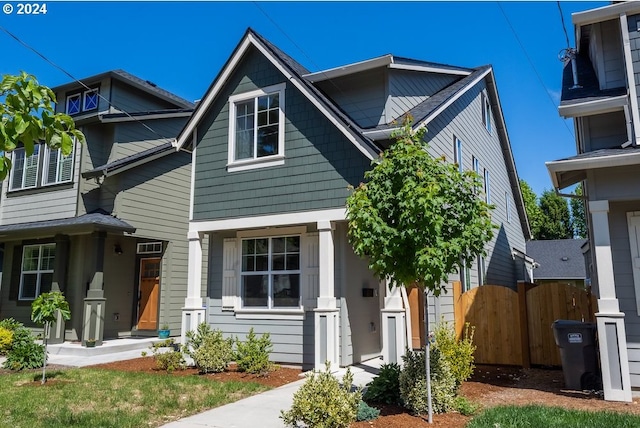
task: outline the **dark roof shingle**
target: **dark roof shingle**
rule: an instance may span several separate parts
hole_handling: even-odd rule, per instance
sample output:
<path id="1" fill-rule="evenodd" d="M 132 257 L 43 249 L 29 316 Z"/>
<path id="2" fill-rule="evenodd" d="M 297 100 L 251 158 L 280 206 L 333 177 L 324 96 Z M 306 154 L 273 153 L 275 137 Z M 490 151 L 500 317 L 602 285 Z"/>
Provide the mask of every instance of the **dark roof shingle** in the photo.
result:
<path id="1" fill-rule="evenodd" d="M 563 239 L 559 240 L 533 240 L 526 243 L 526 253 L 534 259 L 540 266 L 533 271 L 534 279 L 585 279 L 587 275 L 583 253 L 581 248 L 587 240 L 585 239 Z"/>

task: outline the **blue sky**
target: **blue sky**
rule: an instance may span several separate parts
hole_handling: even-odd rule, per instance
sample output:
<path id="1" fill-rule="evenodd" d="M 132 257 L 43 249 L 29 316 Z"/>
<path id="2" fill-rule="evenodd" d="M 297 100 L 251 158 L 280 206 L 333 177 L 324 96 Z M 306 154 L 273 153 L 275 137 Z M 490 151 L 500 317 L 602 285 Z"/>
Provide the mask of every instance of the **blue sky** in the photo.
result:
<path id="1" fill-rule="evenodd" d="M 10 14 L 0 13 L 0 25 L 77 78 L 86 77 L 112 69 L 123 69 L 190 100 L 200 99 L 246 30 L 250 26 L 313 72 L 390 53 L 416 59 L 470 67 L 492 63 L 519 175 L 539 194 L 552 186 L 544 162 L 576 154 L 572 122 L 561 119 L 558 114 L 562 64 L 557 58 L 558 52 L 567 46 L 557 2 L 157 2 L 47 2 L 47 14 L 37 16 L 16 14 L 17 2 L 10 1 L 15 10 Z M 41 83 L 51 86 L 67 83 L 70 78 L 0 30 L 1 61 L 0 74 L 26 71 L 37 76 Z M 574 46 L 574 34 L 570 13 L 604 6 L 607 2 L 560 2 L 570 40 Z"/>

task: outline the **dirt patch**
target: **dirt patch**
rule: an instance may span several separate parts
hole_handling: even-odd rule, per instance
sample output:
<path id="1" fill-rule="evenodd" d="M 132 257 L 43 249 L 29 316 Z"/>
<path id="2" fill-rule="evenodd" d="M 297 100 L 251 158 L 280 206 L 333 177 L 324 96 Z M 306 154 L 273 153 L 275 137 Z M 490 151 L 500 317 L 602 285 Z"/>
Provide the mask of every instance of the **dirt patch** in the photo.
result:
<path id="1" fill-rule="evenodd" d="M 188 368 L 184 370 L 176 370 L 169 374 L 166 371 L 158 370 L 153 357 L 144 357 L 134 359 L 101 364 L 87 367 L 94 368 L 100 368 L 130 372 L 143 372 L 161 375 L 186 376 L 201 376 L 215 380 L 225 382 L 233 381 L 248 382 L 252 382 L 271 387 L 277 387 L 302 379 L 301 374 L 301 369 L 279 366 L 267 375 L 255 375 L 237 371 L 235 365 L 231 365 L 228 371 L 219 373 L 200 375 L 197 369 L 193 368 Z"/>

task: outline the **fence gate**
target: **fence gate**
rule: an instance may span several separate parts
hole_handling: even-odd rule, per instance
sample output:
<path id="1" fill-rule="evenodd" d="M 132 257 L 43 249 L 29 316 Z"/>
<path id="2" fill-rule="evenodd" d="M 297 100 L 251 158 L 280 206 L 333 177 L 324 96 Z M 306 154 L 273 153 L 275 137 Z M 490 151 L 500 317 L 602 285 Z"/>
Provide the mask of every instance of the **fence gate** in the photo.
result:
<path id="1" fill-rule="evenodd" d="M 561 365 L 560 356 L 553 335 L 551 324 L 558 319 L 568 319 L 592 322 L 597 300 L 589 292 L 567 284 L 553 283 L 543 284 L 519 283 L 517 292 L 505 286 L 484 285 L 462 293 L 460 282 L 455 282 L 453 287 L 456 334 L 461 337 L 466 322 L 475 327 L 474 341 L 476 345 L 475 362 L 481 364 L 493 364 L 516 365 L 527 367 L 531 365 L 556 366 Z"/>

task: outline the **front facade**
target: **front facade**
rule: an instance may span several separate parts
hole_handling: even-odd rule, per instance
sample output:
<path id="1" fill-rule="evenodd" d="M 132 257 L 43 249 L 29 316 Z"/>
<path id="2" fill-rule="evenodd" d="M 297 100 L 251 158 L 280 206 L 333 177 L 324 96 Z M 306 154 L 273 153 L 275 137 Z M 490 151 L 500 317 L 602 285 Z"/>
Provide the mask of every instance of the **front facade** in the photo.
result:
<path id="1" fill-rule="evenodd" d="M 485 197 L 495 204 L 494 221 L 500 226 L 486 256 L 460 274 L 468 287 L 488 283 L 515 286 L 518 273 L 512 250 L 524 251 L 525 237 L 529 232 L 491 68 L 468 69 L 386 56 L 313 74 L 256 33 L 249 29 L 177 138 L 178 146 L 192 153 L 191 208 L 189 226 L 189 280 L 183 315 L 183 334 L 204 320 L 228 336 L 243 336 L 253 327 L 258 334 L 269 332 L 274 346 L 272 360 L 318 367 L 326 361 L 344 366 L 382 355 L 388 361 L 398 361 L 410 341 L 410 307 L 405 290 L 378 280 L 348 244 L 345 203 L 350 187 L 359 185 L 374 158 L 390 143 L 391 134 L 404 114 L 412 113 L 416 126 L 427 126 L 431 152 L 457 161 L 462 169 L 475 169 L 485 180 Z M 453 318 L 451 294 L 431 300 L 434 317 Z"/>
<path id="2" fill-rule="evenodd" d="M 547 163 L 555 188 L 561 190 L 578 182 L 582 182 L 588 210 L 589 233 L 590 275 L 595 292 L 599 295 L 597 321 L 605 400 L 631 401 L 631 390 L 640 386 L 640 266 L 638 262 L 640 235 L 640 192 L 633 183 L 640 161 L 640 116 L 638 106 L 640 66 L 640 5 L 634 2 L 621 3 L 574 14 L 573 19 L 578 43 L 574 71 L 570 63 L 565 66 L 562 99 L 559 109 L 561 116 L 575 120 L 577 156 Z"/>
<path id="3" fill-rule="evenodd" d="M 177 152 L 170 142 L 186 122 L 193 108 L 192 104 L 128 73 L 118 70 L 84 79 L 82 83 L 72 83 L 54 88 L 58 102 L 57 110 L 69 114 L 86 136 L 86 144 L 75 144 L 72 154 L 66 156 L 43 145 L 37 146 L 33 155 L 27 156 L 22 147 L 11 153 L 13 167 L 3 184 L 0 202 L 0 238 L 4 251 L 0 292 L 0 318 L 12 317 L 30 326 L 31 302 L 41 293 L 52 290 L 62 290 L 70 304 L 72 320 L 55 326 L 51 342 L 96 340 L 98 346 L 105 339 L 134 335 L 155 335 L 162 324 L 167 324 L 179 335 L 180 315 L 172 310 L 177 299 L 182 300 L 186 281 L 188 194 L 190 175 L 190 156 Z"/>

